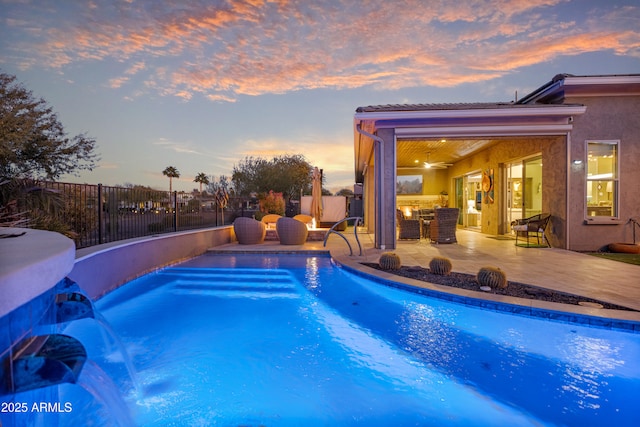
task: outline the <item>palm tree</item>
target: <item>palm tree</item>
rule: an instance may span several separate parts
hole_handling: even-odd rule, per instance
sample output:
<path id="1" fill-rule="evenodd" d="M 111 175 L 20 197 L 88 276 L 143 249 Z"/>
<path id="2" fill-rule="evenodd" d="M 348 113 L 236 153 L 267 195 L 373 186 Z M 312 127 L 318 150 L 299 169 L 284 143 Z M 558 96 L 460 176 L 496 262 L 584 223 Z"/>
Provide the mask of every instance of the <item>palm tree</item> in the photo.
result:
<path id="1" fill-rule="evenodd" d="M 202 172 L 197 174 L 194 180 L 194 182 L 195 182 L 199 183 L 200 187 L 199 188 L 201 196 L 202 194 L 202 188 L 203 184 L 207 186 L 210 182 L 210 181 L 208 177 L 205 173 Z"/>
<path id="2" fill-rule="evenodd" d="M 172 166 L 169 166 L 164 169 L 162 173 L 170 179 L 170 193 L 172 193 L 172 179 L 174 178 L 178 178 L 180 177 L 180 173 L 176 168 Z"/>

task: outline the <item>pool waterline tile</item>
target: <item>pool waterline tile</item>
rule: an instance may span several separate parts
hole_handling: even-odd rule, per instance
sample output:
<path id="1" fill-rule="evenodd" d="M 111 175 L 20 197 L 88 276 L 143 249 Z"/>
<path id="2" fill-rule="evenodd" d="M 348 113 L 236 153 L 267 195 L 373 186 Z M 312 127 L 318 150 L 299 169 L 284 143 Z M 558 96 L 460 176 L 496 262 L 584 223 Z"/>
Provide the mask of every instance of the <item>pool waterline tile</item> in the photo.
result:
<path id="1" fill-rule="evenodd" d="M 630 317 L 637 313 L 624 311 L 587 308 L 576 306 L 509 297 L 498 295 L 455 289 L 451 292 L 429 288 L 412 283 L 418 281 L 387 273 L 379 275 L 377 270 L 364 266 L 340 263 L 344 268 L 353 273 L 373 280 L 379 283 L 435 298 L 470 306 L 498 312 L 505 312 L 518 315 L 541 318 L 553 321 L 585 325 L 607 329 L 635 332 L 640 332 L 640 321 L 633 319 L 615 319 L 606 316 L 613 312 L 619 315 L 629 313 Z"/>

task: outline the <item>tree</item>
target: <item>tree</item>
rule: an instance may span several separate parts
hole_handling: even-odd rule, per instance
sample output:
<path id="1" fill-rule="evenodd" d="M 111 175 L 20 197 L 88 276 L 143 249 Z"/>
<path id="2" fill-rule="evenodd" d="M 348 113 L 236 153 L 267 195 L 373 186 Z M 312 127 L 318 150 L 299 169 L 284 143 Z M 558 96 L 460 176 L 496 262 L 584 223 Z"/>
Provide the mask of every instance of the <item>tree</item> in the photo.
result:
<path id="1" fill-rule="evenodd" d="M 94 151 L 96 143 L 94 139 L 82 134 L 69 138 L 54 112 L 43 99 L 37 99 L 17 81 L 16 76 L 0 73 L 0 176 L 8 178 L 56 179 L 61 175 L 70 173 L 75 174 L 81 170 L 92 170 L 99 159 Z"/>
<path id="2" fill-rule="evenodd" d="M 214 176 L 211 177 L 211 181 L 207 184 L 207 190 L 210 194 L 214 194 L 220 189 L 224 189 L 227 193 L 231 193 L 230 185 L 230 181 L 228 177 L 224 175 L 220 175 L 217 181 Z"/>
<path id="3" fill-rule="evenodd" d="M 128 191 L 124 191 L 119 195 L 119 199 L 130 205 L 137 205 L 136 208 L 141 208 L 140 203 L 146 201 L 157 202 L 161 202 L 164 196 L 161 193 L 149 186 L 145 186 L 131 183 L 126 183 L 121 187 L 128 189 Z"/>
<path id="4" fill-rule="evenodd" d="M 180 173 L 176 168 L 172 166 L 169 166 L 164 169 L 162 173 L 170 179 L 170 193 L 172 193 L 172 179 L 174 178 L 178 178 L 180 177 Z"/>
<path id="5" fill-rule="evenodd" d="M 264 193 L 271 191 L 283 193 L 288 200 L 302 192 L 310 193 L 312 178 L 312 167 L 302 155 L 288 155 L 286 156 L 278 156 L 269 161 L 261 158 L 247 157 L 237 165 L 234 165 L 232 173 L 232 183 L 238 195 L 248 196 L 251 192 Z"/>
<path id="6" fill-rule="evenodd" d="M 194 180 L 194 182 L 199 183 L 199 189 L 201 195 L 202 193 L 202 188 L 203 184 L 208 186 L 210 182 L 209 177 L 204 173 L 202 172 L 197 174 Z"/>
<path id="7" fill-rule="evenodd" d="M 232 183 L 237 195 L 242 196 L 248 196 L 253 192 L 260 192 L 260 182 L 261 178 L 266 172 L 269 163 L 263 158 L 245 157 L 238 165 L 234 165 L 231 178 Z"/>
<path id="8" fill-rule="evenodd" d="M 281 191 L 289 200 L 294 196 L 297 200 L 302 192 L 310 193 L 313 179 L 312 176 L 313 167 L 306 160 L 303 155 L 290 155 L 274 157 L 272 161 L 272 176 L 276 178 L 273 187 L 274 191 Z"/>

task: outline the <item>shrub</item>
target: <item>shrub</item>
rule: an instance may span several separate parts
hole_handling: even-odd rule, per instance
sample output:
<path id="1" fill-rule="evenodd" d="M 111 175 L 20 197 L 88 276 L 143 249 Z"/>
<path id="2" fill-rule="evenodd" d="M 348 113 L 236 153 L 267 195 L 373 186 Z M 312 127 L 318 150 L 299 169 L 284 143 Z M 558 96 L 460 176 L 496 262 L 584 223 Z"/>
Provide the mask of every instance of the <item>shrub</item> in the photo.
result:
<path id="1" fill-rule="evenodd" d="M 401 265 L 400 259 L 398 255 L 392 252 L 387 252 L 382 254 L 381 255 L 379 261 L 379 265 L 382 270 L 396 270 L 400 269 Z"/>
<path id="2" fill-rule="evenodd" d="M 259 198 L 260 210 L 267 214 L 277 214 L 283 216 L 285 215 L 285 202 L 282 193 L 276 193 L 271 190 L 268 194 L 262 195 Z"/>
<path id="3" fill-rule="evenodd" d="M 447 258 L 441 257 L 435 257 L 430 261 L 429 266 L 430 272 L 437 275 L 445 275 L 445 276 L 450 274 L 452 269 L 452 265 L 451 261 Z"/>
<path id="4" fill-rule="evenodd" d="M 505 272 L 500 269 L 496 267 L 483 267 L 478 271 L 476 278 L 480 286 L 487 286 L 493 288 L 506 288 L 508 284 Z"/>

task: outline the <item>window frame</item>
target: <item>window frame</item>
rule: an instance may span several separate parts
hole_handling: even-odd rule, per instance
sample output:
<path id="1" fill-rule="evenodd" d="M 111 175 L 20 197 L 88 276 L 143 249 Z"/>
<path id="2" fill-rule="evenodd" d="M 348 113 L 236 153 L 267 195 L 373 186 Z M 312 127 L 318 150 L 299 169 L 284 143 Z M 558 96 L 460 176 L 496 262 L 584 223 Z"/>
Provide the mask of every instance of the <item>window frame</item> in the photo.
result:
<path id="1" fill-rule="evenodd" d="M 621 146 L 620 140 L 593 139 L 585 140 L 585 160 L 584 177 L 585 189 L 583 198 L 584 214 L 585 220 L 592 221 L 600 219 L 603 220 L 615 220 L 619 219 L 620 170 Z M 605 146 L 615 146 L 615 160 L 613 164 L 612 178 L 604 178 L 598 175 L 594 178 L 589 177 L 589 144 L 599 144 Z M 589 215 L 589 207 L 588 202 L 589 198 L 588 193 L 588 189 L 592 182 L 597 182 L 600 181 L 608 181 L 612 182 L 612 203 L 611 207 L 613 211 L 613 215 Z"/>

